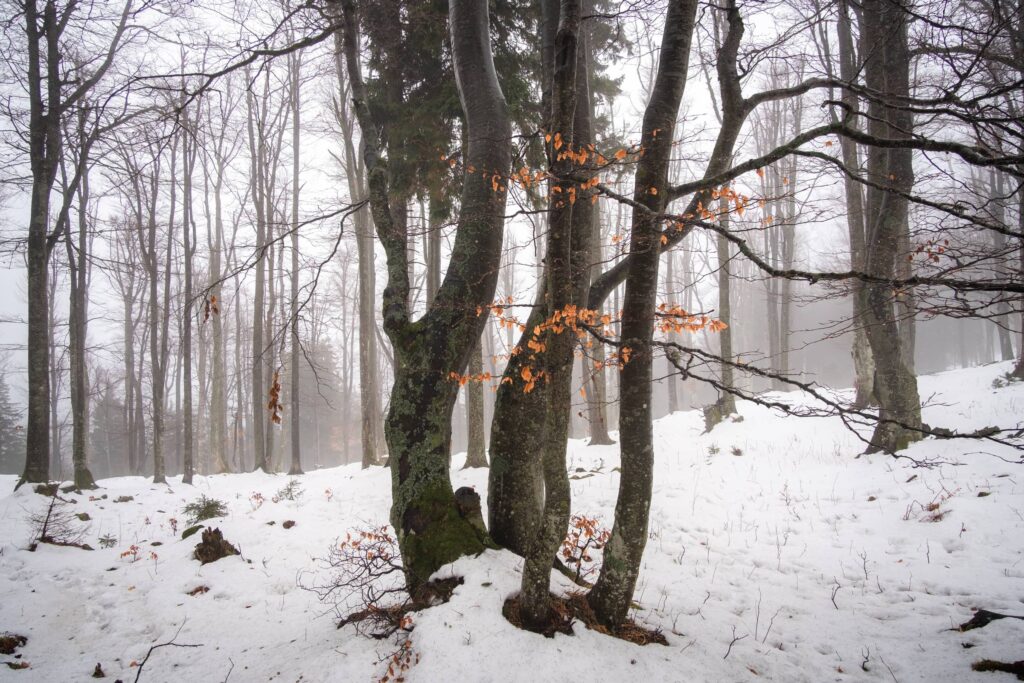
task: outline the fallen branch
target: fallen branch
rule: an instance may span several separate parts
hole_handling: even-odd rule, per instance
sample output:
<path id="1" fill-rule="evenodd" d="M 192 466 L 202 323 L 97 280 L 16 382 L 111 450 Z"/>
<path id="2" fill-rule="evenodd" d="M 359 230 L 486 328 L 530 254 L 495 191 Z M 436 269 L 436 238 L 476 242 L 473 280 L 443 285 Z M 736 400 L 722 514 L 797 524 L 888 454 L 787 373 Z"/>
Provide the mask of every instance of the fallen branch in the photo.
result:
<path id="1" fill-rule="evenodd" d="M 992 612 L 984 609 L 979 609 L 970 620 L 960 625 L 955 629 L 949 629 L 963 632 L 984 627 L 993 621 L 1007 618 L 1024 620 L 1024 615 L 1010 615 Z"/>

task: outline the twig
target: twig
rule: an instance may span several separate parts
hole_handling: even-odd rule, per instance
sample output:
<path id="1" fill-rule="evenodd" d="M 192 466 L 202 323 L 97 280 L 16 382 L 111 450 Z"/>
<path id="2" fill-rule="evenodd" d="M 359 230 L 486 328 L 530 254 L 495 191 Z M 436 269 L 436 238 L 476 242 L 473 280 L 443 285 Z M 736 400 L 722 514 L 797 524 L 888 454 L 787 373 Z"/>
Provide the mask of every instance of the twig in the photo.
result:
<path id="1" fill-rule="evenodd" d="M 783 608 L 780 606 L 772 616 L 769 623 L 768 627 L 762 640 L 763 645 L 766 641 L 769 634 L 776 618 Z"/>
<path id="2" fill-rule="evenodd" d="M 175 642 L 187 620 L 186 618 L 179 627 L 174 636 L 171 640 L 166 642 L 157 644 L 150 647 L 145 657 L 139 665 L 135 679 L 136 683 L 140 680 L 141 675 L 143 668 L 148 661 L 153 652 L 157 649 L 163 647 L 170 646 L 186 648 L 195 648 L 202 647 L 202 644 L 181 644 Z"/>
<path id="3" fill-rule="evenodd" d="M 888 671 L 894 682 L 894 683 L 898 683 L 898 680 L 890 666 L 879 656 L 880 661 L 881 661 Z"/>
<path id="4" fill-rule="evenodd" d="M 232 672 L 234 667 L 234 663 L 232 659 L 229 657 L 230 666 L 228 671 L 225 677 L 222 682 L 223 683 L 227 683 L 228 680 Z"/>
<path id="5" fill-rule="evenodd" d="M 747 637 L 748 634 L 742 636 L 736 637 L 736 631 L 735 626 L 732 626 L 732 632 L 733 636 L 731 641 L 729 644 L 727 651 L 723 657 L 725 660 L 729 655 L 734 644 L 743 639 Z"/>

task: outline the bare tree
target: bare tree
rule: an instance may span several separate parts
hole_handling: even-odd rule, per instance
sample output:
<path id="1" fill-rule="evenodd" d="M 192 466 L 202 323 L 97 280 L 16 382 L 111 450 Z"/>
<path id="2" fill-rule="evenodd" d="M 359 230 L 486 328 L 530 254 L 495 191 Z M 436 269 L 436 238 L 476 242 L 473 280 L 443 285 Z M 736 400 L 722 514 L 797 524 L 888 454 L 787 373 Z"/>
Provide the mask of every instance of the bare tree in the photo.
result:
<path id="1" fill-rule="evenodd" d="M 675 127 L 686 80 L 690 49 L 694 32 L 697 4 L 696 0 L 672 0 L 666 16 L 657 76 L 644 115 L 641 143 L 644 153 L 637 166 L 633 201 L 641 207 L 633 210 L 629 264 L 623 308 L 622 343 L 630 348 L 630 359 L 622 369 L 620 428 L 621 472 L 612 533 L 605 550 L 601 574 L 587 598 L 598 619 L 604 623 L 616 625 L 624 620 L 630 605 L 646 540 L 653 475 L 653 440 L 651 407 L 652 339 L 657 290 L 661 227 L 655 216 L 663 211 L 668 201 L 666 189 Z M 730 25 L 740 19 L 732 0 L 727 5 Z"/>
<path id="2" fill-rule="evenodd" d="M 21 482 L 44 482 L 49 478 L 50 402 L 49 357 L 51 334 L 47 312 L 49 308 L 47 278 L 50 254 L 61 233 L 51 225 L 51 194 L 62 157 L 63 123 L 106 75 L 123 40 L 129 20 L 135 11 L 132 0 L 128 0 L 114 22 L 110 39 L 102 53 L 69 65 L 64 58 L 68 40 L 75 39 L 65 34 L 71 25 L 81 30 L 78 2 L 64 5 L 48 0 L 41 6 L 37 0 L 26 0 L 21 7 L 27 44 L 26 70 L 23 82 L 28 91 L 29 110 L 27 134 L 32 183 L 27 249 L 28 283 L 28 404 L 26 434 L 26 462 Z M 64 196 L 69 200 L 74 196 L 78 180 L 73 180 Z"/>

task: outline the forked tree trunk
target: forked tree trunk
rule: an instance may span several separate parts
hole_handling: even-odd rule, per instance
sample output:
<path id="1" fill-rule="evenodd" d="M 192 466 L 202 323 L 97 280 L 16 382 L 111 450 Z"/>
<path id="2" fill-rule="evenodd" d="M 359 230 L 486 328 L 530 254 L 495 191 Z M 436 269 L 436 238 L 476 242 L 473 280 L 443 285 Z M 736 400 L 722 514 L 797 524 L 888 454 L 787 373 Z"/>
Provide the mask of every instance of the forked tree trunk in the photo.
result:
<path id="1" fill-rule="evenodd" d="M 493 301 L 500 263 L 507 179 L 511 163 L 511 123 L 491 58 L 487 5 L 473 0 L 450 0 L 449 17 L 453 64 L 468 131 L 467 166 L 479 170 L 464 177 L 460 213 L 450 267 L 429 311 L 415 323 L 411 321 L 406 236 L 397 226 L 389 205 L 388 167 L 380 155 L 380 133 L 370 112 L 359 66 L 354 2 L 342 0 L 345 59 L 356 113 L 364 139 L 364 157 L 369 183 L 370 201 L 379 237 L 387 254 L 388 284 L 383 297 L 384 326 L 394 348 L 395 376 L 386 428 L 391 463 L 393 502 L 390 519 L 396 531 L 408 586 L 415 592 L 437 569 L 461 556 L 483 550 L 487 541 L 469 520 L 460 515 L 449 478 L 451 422 L 459 385 L 448 376 L 453 372 L 462 373 L 487 321 L 477 310 Z"/>
<path id="2" fill-rule="evenodd" d="M 697 5 L 696 0 L 672 0 L 668 6 L 656 80 L 643 120 L 641 144 L 645 152 L 638 163 L 633 198 L 645 208 L 633 208 L 630 255 L 623 309 L 621 343 L 631 349 L 630 359 L 622 369 L 620 397 L 621 475 L 611 536 L 605 548 L 601 574 L 587 598 L 598 619 L 605 624 L 618 625 L 625 619 L 635 588 L 647 535 L 653 476 L 653 437 L 651 404 L 652 338 L 658 279 L 660 224 L 655 216 L 664 210 L 668 169 L 673 148 L 674 130 L 685 85 Z"/>
<path id="3" fill-rule="evenodd" d="M 578 0 L 547 0 L 541 4 L 546 44 L 550 44 L 550 97 L 549 131 L 554 137 L 548 149 L 550 171 L 554 179 L 549 204 L 549 227 L 547 248 L 546 319 L 552 323 L 573 307 L 582 308 L 586 305 L 590 269 L 589 246 L 594 229 L 593 208 L 589 194 L 578 190 L 585 177 L 569 178 L 572 173 L 585 174 L 584 170 L 565 157 L 565 153 L 585 150 L 592 140 L 589 100 L 586 39 L 580 34 L 582 3 Z M 546 374 L 546 410 L 544 415 L 541 457 L 544 487 L 544 502 L 539 522 L 533 530 L 524 564 L 519 605 L 520 618 L 527 629 L 542 630 L 550 623 L 550 572 L 568 525 L 571 505 L 569 481 L 566 468 L 566 451 L 570 420 L 574 354 L 578 341 L 572 326 L 567 325 L 561 328 L 551 327 L 541 337 L 546 349 L 538 365 Z"/>

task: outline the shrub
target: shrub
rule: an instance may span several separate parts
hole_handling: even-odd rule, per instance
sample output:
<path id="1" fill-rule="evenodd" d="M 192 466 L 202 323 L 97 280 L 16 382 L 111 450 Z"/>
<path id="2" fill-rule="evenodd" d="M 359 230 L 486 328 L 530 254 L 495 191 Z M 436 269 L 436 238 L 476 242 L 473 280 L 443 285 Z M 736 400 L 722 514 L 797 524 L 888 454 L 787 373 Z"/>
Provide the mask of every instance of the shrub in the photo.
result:
<path id="1" fill-rule="evenodd" d="M 225 503 L 219 500 L 208 497 L 204 494 L 184 507 L 182 511 L 186 514 L 190 525 L 194 525 L 198 522 L 218 517 L 226 516 L 227 512 L 227 507 Z"/>
<path id="2" fill-rule="evenodd" d="M 609 529 L 601 526 L 598 519 L 579 515 L 573 515 L 570 521 L 570 526 L 566 537 L 563 541 L 561 551 L 562 556 L 570 568 L 575 570 L 575 582 L 586 580 L 597 571 L 597 564 L 590 551 L 603 549 L 610 537 L 611 533 Z"/>
<path id="3" fill-rule="evenodd" d="M 275 502 L 282 500 L 294 501 L 299 499 L 303 493 L 300 483 L 297 479 L 290 479 L 287 484 L 276 493 L 274 497 Z"/>

